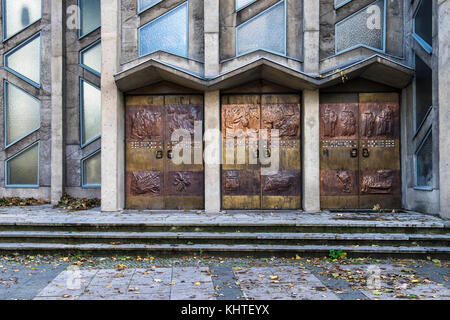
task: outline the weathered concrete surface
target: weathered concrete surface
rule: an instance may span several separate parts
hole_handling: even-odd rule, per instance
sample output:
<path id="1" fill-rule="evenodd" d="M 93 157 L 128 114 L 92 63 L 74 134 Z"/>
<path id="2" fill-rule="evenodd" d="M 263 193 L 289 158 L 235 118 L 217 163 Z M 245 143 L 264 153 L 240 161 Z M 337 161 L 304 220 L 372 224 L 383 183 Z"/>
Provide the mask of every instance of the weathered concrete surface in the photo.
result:
<path id="1" fill-rule="evenodd" d="M 204 100 L 205 104 L 204 108 L 205 112 L 205 148 L 204 152 L 205 156 L 205 210 L 209 212 L 216 212 L 220 211 L 221 205 L 221 171 L 220 167 L 221 143 L 220 124 L 221 120 L 220 111 L 220 91 L 212 91 L 210 92 L 205 92 Z"/>
<path id="2" fill-rule="evenodd" d="M 125 169 L 124 164 L 124 123 L 125 121 L 123 96 L 117 88 L 114 80 L 114 76 L 119 70 L 119 50 L 120 46 L 119 31 L 119 11 L 120 5 L 118 0 L 102 0 L 101 5 L 102 27 L 101 31 L 102 45 L 102 74 L 101 83 L 102 105 L 102 151 L 101 155 L 102 161 L 102 187 L 101 192 L 102 210 L 107 211 L 115 211 L 123 208 L 125 192 L 124 187 L 125 183 L 124 174 Z"/>
<path id="3" fill-rule="evenodd" d="M 204 19 L 204 39 L 205 43 L 204 48 L 204 53 L 205 77 L 214 76 L 220 74 L 219 49 L 219 33 L 220 29 L 219 24 L 219 0 L 211 0 L 209 1 L 204 1 L 204 12 L 206 12 Z"/>
<path id="4" fill-rule="evenodd" d="M 64 28 L 65 24 L 63 20 L 63 11 L 64 9 L 63 2 L 52 1 L 51 13 L 52 53 L 51 64 L 52 84 L 52 96 L 51 137 L 52 141 L 51 148 L 51 201 L 54 205 L 59 201 L 64 191 L 64 170 L 65 166 L 64 137 L 64 87 L 65 69 L 64 46 Z"/>
<path id="5" fill-rule="evenodd" d="M 303 209 L 307 211 L 316 211 L 320 210 L 320 134 L 319 111 L 319 90 L 303 90 L 303 97 L 303 139 L 302 144 L 304 152 L 303 153 L 303 168 L 302 172 L 303 182 Z"/>
<path id="6" fill-rule="evenodd" d="M 306 13 L 304 17 L 304 72 L 316 74 L 319 72 L 319 47 L 320 25 L 320 6 L 319 1 L 304 1 L 304 9 Z"/>
<path id="7" fill-rule="evenodd" d="M 438 36 L 439 38 L 439 61 L 438 65 L 439 83 L 439 139 L 440 163 L 439 167 L 440 187 L 440 210 L 441 216 L 450 219 L 450 150 L 448 146 L 450 139 L 450 62 L 450 26 L 448 22 L 450 18 L 450 0 L 439 0 L 438 16 L 439 26 Z"/>

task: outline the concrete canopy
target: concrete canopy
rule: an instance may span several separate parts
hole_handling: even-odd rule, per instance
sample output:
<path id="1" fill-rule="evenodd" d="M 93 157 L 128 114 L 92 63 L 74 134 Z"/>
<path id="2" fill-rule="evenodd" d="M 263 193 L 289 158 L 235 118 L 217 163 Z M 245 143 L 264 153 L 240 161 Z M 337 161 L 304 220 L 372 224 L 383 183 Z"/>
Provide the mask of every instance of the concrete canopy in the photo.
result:
<path id="1" fill-rule="evenodd" d="M 311 75 L 295 70 L 263 57 L 232 70 L 210 78 L 189 71 L 151 58 L 137 65 L 116 74 L 115 81 L 120 91 L 127 92 L 162 81 L 167 81 L 200 91 L 223 90 L 238 86 L 256 80 L 265 80 L 297 90 L 311 90 L 324 88 L 339 84 L 346 80 L 362 78 L 400 89 L 406 87 L 414 76 L 414 70 L 408 67 L 378 55 L 374 55 L 366 59 L 354 63 L 344 68 L 331 71 L 325 75 Z"/>

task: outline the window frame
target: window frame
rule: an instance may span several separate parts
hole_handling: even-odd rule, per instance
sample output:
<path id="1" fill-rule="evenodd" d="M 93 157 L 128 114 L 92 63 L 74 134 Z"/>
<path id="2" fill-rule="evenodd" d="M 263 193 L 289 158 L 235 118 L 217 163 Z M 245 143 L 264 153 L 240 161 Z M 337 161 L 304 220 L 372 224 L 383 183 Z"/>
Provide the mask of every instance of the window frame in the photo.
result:
<path id="1" fill-rule="evenodd" d="M 40 141 L 38 140 L 20 151 L 4 161 L 4 167 L 5 177 L 4 181 L 5 185 L 5 188 L 33 188 L 35 189 L 40 187 Z M 16 158 L 25 152 L 32 148 L 36 146 L 36 144 L 38 149 L 37 170 L 37 180 L 38 184 L 34 185 L 19 185 L 9 184 L 8 181 L 9 179 L 8 162 Z"/>
<path id="2" fill-rule="evenodd" d="M 334 8 L 337 9 L 341 8 L 342 7 L 348 3 L 352 1 L 353 0 L 347 0 L 339 4 L 337 4 L 337 0 L 334 0 Z"/>
<path id="3" fill-rule="evenodd" d="M 267 52 L 277 55 L 287 57 L 287 9 L 286 0 L 281 0 L 276 3 L 272 5 L 268 8 L 262 11 L 253 17 L 242 23 L 236 27 L 235 38 L 235 57 L 239 57 L 247 54 L 261 50 Z M 277 6 L 283 3 L 284 7 L 284 49 L 284 53 L 276 52 L 271 50 L 260 48 L 249 50 L 239 54 L 239 49 L 238 32 L 240 28 L 248 24 L 265 13 L 273 9 Z"/>
<path id="4" fill-rule="evenodd" d="M 99 44 L 101 45 L 101 39 L 98 39 L 83 49 L 79 52 L 79 65 L 83 68 L 98 76 L 99 77 L 101 77 L 101 73 L 91 68 L 83 63 L 83 54 L 87 51 L 93 47 L 94 47 Z"/>
<path id="5" fill-rule="evenodd" d="M 253 0 L 246 4 L 242 6 L 238 7 L 238 0 L 235 0 L 235 11 L 238 12 L 242 10 L 256 2 L 258 0 Z"/>
<path id="6" fill-rule="evenodd" d="M 98 154 L 101 153 L 101 148 L 97 149 L 97 150 L 85 157 L 80 160 L 81 166 L 81 188 L 86 189 L 99 189 L 101 188 L 101 184 L 85 184 L 85 166 L 86 161 Z"/>
<path id="7" fill-rule="evenodd" d="M 142 1 L 138 0 L 137 3 L 138 1 L 138 6 L 137 13 L 138 15 L 162 2 L 164 0 L 160 0 L 153 4 L 145 6 L 147 7 L 141 7 L 140 2 Z"/>
<path id="8" fill-rule="evenodd" d="M 431 126 L 428 130 L 423 139 L 416 150 L 414 154 L 414 171 L 415 175 L 414 180 L 414 188 L 415 190 L 426 191 L 433 191 L 434 189 L 434 175 L 432 172 L 432 186 L 420 186 L 418 183 L 418 154 L 421 150 L 429 137 L 432 135 L 432 131 L 433 127 Z M 433 163 L 433 155 L 431 155 L 432 157 L 432 165 Z"/>
<path id="9" fill-rule="evenodd" d="M 189 32 L 189 0 L 187 0 L 173 8 L 141 26 L 138 29 L 138 57 L 140 58 L 154 53 L 160 51 L 168 53 L 177 56 L 185 58 L 189 58 L 189 39 L 190 41 Z M 186 15 L 186 35 L 187 43 L 185 55 L 181 55 L 169 52 L 165 50 L 161 50 L 161 49 L 146 53 L 147 54 L 142 54 L 140 39 L 141 30 L 145 27 L 163 18 L 168 15 L 172 12 L 186 5 L 187 6 Z"/>
<path id="10" fill-rule="evenodd" d="M 3 19 L 2 20 L 2 37 L 3 43 L 19 34 L 32 25 L 42 19 L 42 0 L 41 3 L 41 14 L 39 18 L 34 21 L 30 22 L 29 24 L 13 34 L 11 36 L 7 37 L 5 32 L 7 29 L 6 25 L 7 21 L 6 4 L 5 5 L 6 0 L 2 0 L 1 4 L 2 6 L 2 11 L 1 11 Z"/>
<path id="11" fill-rule="evenodd" d="M 3 61 L 4 69 L 18 77 L 24 81 L 39 89 L 41 88 L 42 72 L 42 31 L 40 31 L 28 38 L 18 45 L 7 52 L 3 56 Z M 38 37 L 40 41 L 39 64 L 39 83 L 37 83 L 25 76 L 7 66 L 7 58 L 36 39 Z"/>
<path id="12" fill-rule="evenodd" d="M 80 96 L 79 94 L 80 100 L 80 144 L 81 150 L 95 141 L 101 138 L 101 131 L 100 134 L 83 143 L 84 137 L 83 131 L 84 127 L 84 88 L 83 83 L 86 82 L 90 85 L 96 88 L 101 92 L 101 88 L 91 82 L 87 80 L 80 76 L 79 80 Z"/>
<path id="13" fill-rule="evenodd" d="M 3 121 L 4 125 L 4 150 L 5 150 L 37 131 L 41 129 L 41 101 L 33 95 L 29 93 L 23 89 L 17 86 L 5 79 L 3 81 L 3 97 L 4 117 Z M 38 114 L 39 120 L 39 124 L 38 126 L 19 138 L 8 144 L 7 141 L 7 113 L 8 115 L 7 107 L 8 97 L 8 93 L 7 86 L 11 85 L 37 101 L 39 105 L 39 110 Z"/>
<path id="14" fill-rule="evenodd" d="M 413 113 L 414 129 L 415 133 L 414 136 L 416 136 L 423 126 L 427 119 L 433 108 L 433 103 L 430 105 L 425 113 L 423 118 L 419 125 L 417 122 L 417 76 L 414 76 L 413 83 Z M 433 81 L 433 71 L 428 64 L 419 57 L 422 61 L 422 63 L 426 65 L 431 71 L 431 81 Z M 417 53 L 413 52 L 414 53 L 413 58 L 414 69 L 416 69 L 416 59 Z"/>
<path id="15" fill-rule="evenodd" d="M 101 17 L 100 18 L 100 23 L 93 28 L 93 29 L 89 31 L 84 34 L 82 34 L 82 11 L 81 0 L 77 0 L 77 2 L 79 13 L 77 19 L 78 17 L 78 40 L 79 40 L 89 35 L 97 30 L 101 27 Z M 100 15 L 101 15 L 101 11 L 100 10 Z M 100 7 L 101 9 L 101 4 Z"/>
<path id="16" fill-rule="evenodd" d="M 334 28 L 334 39 L 335 55 L 342 54 L 349 51 L 359 48 L 366 48 L 378 52 L 382 53 L 386 53 L 386 34 L 387 12 L 387 1 L 383 0 L 384 4 L 383 15 L 382 42 L 382 49 L 380 49 L 363 44 L 357 44 L 340 51 L 339 52 L 337 48 L 336 33 L 337 35 L 336 29 L 338 25 L 342 23 L 361 12 L 365 10 L 379 1 L 376 0 L 371 3 L 355 12 L 341 20 L 335 23 Z"/>
<path id="17" fill-rule="evenodd" d="M 428 54 L 432 54 L 432 43 L 431 45 L 426 41 L 417 33 L 416 32 L 416 18 L 417 14 L 423 3 L 423 0 L 421 0 L 416 9 L 414 13 L 412 21 L 413 21 L 413 29 L 412 36 L 416 41 Z M 433 23 L 433 16 L 431 16 L 431 23 Z M 426 1 L 430 1 L 432 0 L 428 0 Z"/>

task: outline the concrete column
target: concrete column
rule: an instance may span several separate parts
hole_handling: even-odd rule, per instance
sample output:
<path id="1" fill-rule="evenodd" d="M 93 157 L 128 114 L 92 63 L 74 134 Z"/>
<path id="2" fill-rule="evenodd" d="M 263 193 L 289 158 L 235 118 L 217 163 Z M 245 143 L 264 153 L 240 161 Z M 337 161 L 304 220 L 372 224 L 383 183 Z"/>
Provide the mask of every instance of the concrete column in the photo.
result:
<path id="1" fill-rule="evenodd" d="M 306 211 L 316 211 L 320 210 L 320 136 L 319 113 L 319 90 L 303 90 L 303 136 L 302 140 L 303 150 L 303 167 L 302 171 L 303 183 L 303 209 Z"/>
<path id="2" fill-rule="evenodd" d="M 304 11 L 304 69 L 305 72 L 315 74 L 319 73 L 319 46 L 320 14 L 320 1 L 305 0 L 303 3 Z"/>
<path id="3" fill-rule="evenodd" d="M 438 31 L 439 47 L 438 51 L 439 59 L 438 65 L 439 83 L 439 147 L 440 156 L 439 154 L 440 163 L 439 167 L 440 189 L 440 213 L 443 218 L 450 219 L 450 150 L 448 146 L 450 139 L 450 62 L 450 25 L 448 22 L 450 18 L 450 0 L 438 0 Z"/>
<path id="4" fill-rule="evenodd" d="M 206 212 L 218 212 L 221 208 L 221 181 L 220 177 L 221 173 L 220 167 L 221 153 L 220 115 L 220 91 L 212 91 L 210 92 L 205 92 L 205 127 L 205 207 Z"/>
<path id="5" fill-rule="evenodd" d="M 220 71 L 219 54 L 219 0 L 204 0 L 204 37 L 205 41 L 204 48 L 205 62 L 204 66 L 205 70 L 205 76 L 209 77 L 217 75 Z"/>
<path id="6" fill-rule="evenodd" d="M 120 44 L 119 21 L 120 5 L 119 0 L 101 0 L 101 16 L 102 26 L 101 30 L 102 48 L 102 68 L 101 87 L 102 109 L 102 149 L 101 157 L 102 167 L 101 171 L 102 179 L 101 199 L 102 203 L 102 211 L 114 211 L 123 209 L 125 195 L 124 186 L 125 184 L 124 177 L 124 107 L 123 96 L 116 86 L 113 75 L 119 71 L 119 48 Z"/>
<path id="7" fill-rule="evenodd" d="M 60 199 L 64 190 L 64 165 L 65 161 L 64 134 L 64 82 L 65 76 L 64 41 L 64 29 L 65 23 L 63 20 L 63 12 L 64 8 L 63 1 L 55 0 L 51 0 L 51 76 L 52 80 L 51 119 L 51 200 L 52 204 L 56 204 Z"/>

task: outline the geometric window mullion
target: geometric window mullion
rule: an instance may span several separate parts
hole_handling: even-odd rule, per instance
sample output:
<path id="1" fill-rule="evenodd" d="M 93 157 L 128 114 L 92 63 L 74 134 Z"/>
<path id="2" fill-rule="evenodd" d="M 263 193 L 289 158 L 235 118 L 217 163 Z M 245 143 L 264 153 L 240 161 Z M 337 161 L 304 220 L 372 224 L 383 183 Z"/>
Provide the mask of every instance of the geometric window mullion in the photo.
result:
<path id="1" fill-rule="evenodd" d="M 82 177 L 81 186 L 84 188 L 101 188 L 101 151 L 97 149 L 97 151 L 83 159 L 82 158 L 81 165 L 81 170 L 82 174 L 81 179 Z"/>
<path id="2" fill-rule="evenodd" d="M 82 148 L 101 137 L 101 92 L 99 87 L 81 78 L 80 79 L 80 139 Z"/>
<path id="3" fill-rule="evenodd" d="M 18 87 L 5 80 L 4 83 L 4 116 L 5 148 L 7 148 L 34 132 L 40 128 L 40 101 L 36 98 Z"/>
<path id="4" fill-rule="evenodd" d="M 9 188 L 39 188 L 39 158 L 40 142 L 38 141 L 24 149 L 15 155 L 5 161 L 5 186 Z"/>
<path id="5" fill-rule="evenodd" d="M 92 72 L 100 77 L 101 75 L 101 41 L 99 40 L 84 49 L 80 51 L 80 65 L 84 68 Z"/>
<path id="6" fill-rule="evenodd" d="M 377 51 L 385 52 L 386 44 L 386 0 L 376 0 L 376 1 L 363 8 L 340 21 L 335 24 L 335 52 L 336 54 L 354 49 L 354 48 L 363 47 Z"/>
<path id="7" fill-rule="evenodd" d="M 3 30 L 3 40 L 6 40 L 21 32 L 23 30 L 32 24 L 41 19 L 42 13 L 42 7 L 41 0 L 4 0 L 2 1 Z"/>
<path id="8" fill-rule="evenodd" d="M 40 88 L 41 76 L 41 33 L 39 32 L 16 47 L 8 52 L 4 56 L 4 63 L 5 69 L 9 71 L 25 81 L 38 88 Z"/>

